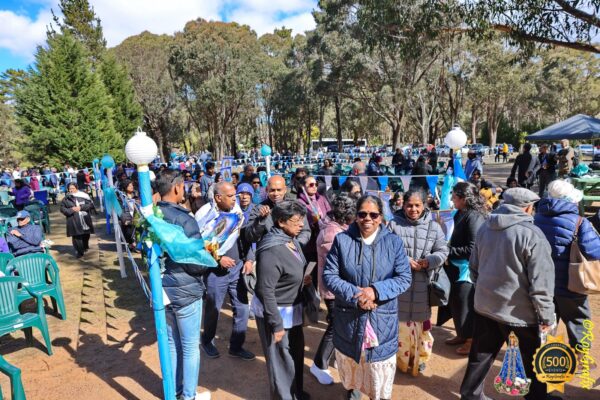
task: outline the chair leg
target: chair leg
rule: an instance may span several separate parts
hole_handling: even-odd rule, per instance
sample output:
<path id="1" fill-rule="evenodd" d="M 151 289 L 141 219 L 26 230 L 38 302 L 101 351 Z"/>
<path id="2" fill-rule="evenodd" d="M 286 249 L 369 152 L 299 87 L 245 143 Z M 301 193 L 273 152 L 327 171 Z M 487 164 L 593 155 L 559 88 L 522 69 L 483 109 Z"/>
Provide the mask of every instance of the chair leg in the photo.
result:
<path id="1" fill-rule="evenodd" d="M 33 344 L 33 337 L 32 328 L 30 327 L 26 328 L 25 327 L 24 331 L 26 339 L 28 346 L 32 346 Z"/>
<path id="2" fill-rule="evenodd" d="M 12 373 L 10 377 L 12 390 L 12 394 L 11 399 L 14 400 L 26 400 L 26 398 L 22 382 L 20 369 L 14 368 L 17 370 Z"/>
<path id="3" fill-rule="evenodd" d="M 40 318 L 41 321 L 39 325 L 37 326 L 41 333 L 43 337 L 47 350 L 48 355 L 52 355 L 53 354 L 52 350 L 50 337 L 46 320 L 45 319 L 45 314 L 42 321 L 42 318 Z"/>
<path id="4" fill-rule="evenodd" d="M 63 291 L 59 289 L 57 290 L 56 291 L 55 296 L 51 297 L 51 298 L 53 302 L 53 306 L 56 313 L 56 303 L 58 306 L 58 311 L 60 312 L 61 318 L 61 319 L 66 320 L 67 316 L 66 309 L 62 292 Z"/>

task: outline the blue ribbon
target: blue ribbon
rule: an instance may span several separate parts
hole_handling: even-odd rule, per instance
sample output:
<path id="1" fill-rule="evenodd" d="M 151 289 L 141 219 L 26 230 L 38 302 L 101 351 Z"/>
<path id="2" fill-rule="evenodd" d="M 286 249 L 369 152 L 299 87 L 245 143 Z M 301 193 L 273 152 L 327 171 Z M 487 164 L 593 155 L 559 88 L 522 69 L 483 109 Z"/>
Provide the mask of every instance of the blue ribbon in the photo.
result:
<path id="1" fill-rule="evenodd" d="M 339 179 L 338 177 L 340 188 L 343 185 L 347 178 L 347 176 L 339 176 Z"/>
<path id="2" fill-rule="evenodd" d="M 115 188 L 111 187 L 104 188 L 104 193 L 105 207 L 109 215 L 112 214 L 113 209 L 115 211 L 118 217 L 122 214 L 122 208 L 120 203 L 115 192 Z"/>
<path id="3" fill-rule="evenodd" d="M 194 264 L 207 267 L 216 267 L 217 263 L 212 257 L 209 252 L 205 250 L 204 240 L 197 238 L 189 238 L 184 232 L 183 228 L 177 225 L 171 224 L 155 216 L 151 215 L 146 218 L 152 229 L 160 241 L 160 246 L 175 262 L 189 264 Z"/>
<path id="4" fill-rule="evenodd" d="M 430 175 L 432 176 L 427 176 L 426 178 L 430 191 L 433 197 L 437 196 L 436 195 L 436 190 L 439 178 L 439 176 L 435 175 Z"/>
<path id="5" fill-rule="evenodd" d="M 380 190 L 382 191 L 385 191 L 388 185 L 389 178 L 387 177 L 389 176 L 380 176 L 379 175 L 378 180 L 380 186 Z"/>

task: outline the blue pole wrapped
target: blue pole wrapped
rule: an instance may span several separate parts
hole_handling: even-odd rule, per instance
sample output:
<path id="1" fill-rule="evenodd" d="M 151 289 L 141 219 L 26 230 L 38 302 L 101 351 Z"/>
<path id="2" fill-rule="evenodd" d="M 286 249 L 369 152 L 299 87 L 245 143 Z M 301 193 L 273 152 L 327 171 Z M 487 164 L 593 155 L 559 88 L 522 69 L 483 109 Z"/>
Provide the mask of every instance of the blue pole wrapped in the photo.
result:
<path id="1" fill-rule="evenodd" d="M 161 274 L 158 254 L 160 247 L 154 246 L 147 251 L 147 257 L 149 265 L 149 274 L 150 286 L 152 294 L 152 306 L 154 314 L 157 339 L 163 384 L 164 399 L 171 400 L 175 399 L 175 392 L 168 340 L 166 316 L 163 295 L 162 279 Z M 147 165 L 139 165 L 137 169 L 138 173 L 139 187 L 141 199 L 141 210 L 145 217 L 152 215 L 153 211 L 152 193 L 151 189 L 149 169 Z"/>

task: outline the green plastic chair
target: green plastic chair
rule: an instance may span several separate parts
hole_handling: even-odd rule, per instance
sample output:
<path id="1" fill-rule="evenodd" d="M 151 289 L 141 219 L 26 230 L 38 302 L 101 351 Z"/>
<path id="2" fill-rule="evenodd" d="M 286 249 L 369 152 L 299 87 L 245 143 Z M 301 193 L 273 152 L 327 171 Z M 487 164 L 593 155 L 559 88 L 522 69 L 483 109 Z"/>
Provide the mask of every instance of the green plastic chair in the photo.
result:
<path id="1" fill-rule="evenodd" d="M 30 289 L 23 278 L 14 277 L 0 277 L 0 337 L 18 330 L 24 330 L 27 341 L 31 346 L 33 343 L 33 338 L 32 327 L 39 329 L 44 339 L 48 354 L 52 355 L 51 343 L 47 324 L 42 295 Z M 19 284 L 29 293 L 31 297 L 35 297 L 37 301 L 37 313 L 19 313 L 19 303 L 17 299 Z"/>
<path id="2" fill-rule="evenodd" d="M 0 218 L 5 219 L 12 218 L 16 216 L 18 211 L 13 207 L 11 206 L 3 206 L 1 207 L 0 208 Z"/>
<path id="3" fill-rule="evenodd" d="M 13 255 L 9 253 L 0 253 L 0 272 L 1 272 L 5 275 L 9 275 L 6 271 L 8 264 L 10 260 L 14 259 Z"/>
<path id="4" fill-rule="evenodd" d="M 40 225 L 43 229 L 45 233 L 50 234 L 50 226 L 48 217 L 46 212 L 43 207 L 38 204 L 34 203 L 35 204 L 28 204 L 24 209 L 30 213 L 31 217 L 31 221 L 35 224 Z"/>
<path id="5" fill-rule="evenodd" d="M 8 191 L 4 190 L 0 190 L 0 204 L 2 204 L 6 205 L 9 203 L 10 199 L 10 195 Z"/>
<path id="6" fill-rule="evenodd" d="M 26 281 L 28 288 L 42 296 L 50 296 L 55 313 L 60 312 L 61 316 L 64 321 L 67 317 L 62 290 L 60 282 L 59 269 L 55 261 L 50 255 L 43 253 L 34 253 L 17 257 L 9 261 L 7 268 L 11 270 Z M 19 290 L 18 297 L 19 304 L 32 297 L 28 290 Z"/>
<path id="7" fill-rule="evenodd" d="M 1 355 L 0 358 L 0 371 L 6 375 L 10 377 L 12 391 L 11 400 L 25 400 L 26 398 L 22 382 L 21 375 L 21 370 L 7 362 Z M 0 390 L 0 400 L 2 400 L 2 394 Z"/>

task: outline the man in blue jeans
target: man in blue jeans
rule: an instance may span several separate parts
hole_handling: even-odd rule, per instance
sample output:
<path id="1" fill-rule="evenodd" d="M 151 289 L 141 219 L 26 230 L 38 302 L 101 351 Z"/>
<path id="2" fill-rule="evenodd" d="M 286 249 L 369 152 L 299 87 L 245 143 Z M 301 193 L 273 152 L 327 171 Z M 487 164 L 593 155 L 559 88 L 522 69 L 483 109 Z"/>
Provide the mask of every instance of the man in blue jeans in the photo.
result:
<path id="1" fill-rule="evenodd" d="M 202 297 L 205 290 L 203 279 L 206 268 L 195 264 L 177 263 L 166 254 L 165 271 L 162 278 L 165 297 L 167 328 L 177 400 L 211 400 L 210 392 L 196 393 L 200 364 L 200 354 L 199 350 L 202 307 Z M 182 227 L 186 236 L 190 238 L 201 238 L 198 226 L 188 210 L 180 206 L 184 198 L 185 190 L 183 177 L 176 171 L 167 170 L 162 172 L 155 182 L 162 200 L 158 204 L 164 216 L 165 221 Z"/>
<path id="2" fill-rule="evenodd" d="M 218 252 L 220 256 L 218 260 L 219 266 L 211 271 L 205 276 L 206 294 L 204 325 L 201 347 L 209 358 L 218 358 L 220 354 L 214 342 L 219 315 L 225 296 L 229 294 L 233 310 L 233 326 L 230 341 L 229 355 L 246 360 L 255 360 L 255 355 L 242 347 L 245 339 L 249 315 L 248 294 L 241 275 L 250 273 L 252 269 L 252 262 L 248 254 L 248 247 L 243 245 L 238 229 L 222 244 Z M 201 230 L 222 213 L 236 213 L 243 219 L 243 213 L 236 201 L 236 189 L 231 183 L 227 182 L 214 183 L 214 203 L 207 203 L 197 211 L 195 218 Z"/>

